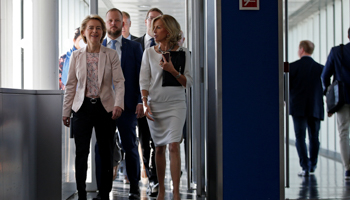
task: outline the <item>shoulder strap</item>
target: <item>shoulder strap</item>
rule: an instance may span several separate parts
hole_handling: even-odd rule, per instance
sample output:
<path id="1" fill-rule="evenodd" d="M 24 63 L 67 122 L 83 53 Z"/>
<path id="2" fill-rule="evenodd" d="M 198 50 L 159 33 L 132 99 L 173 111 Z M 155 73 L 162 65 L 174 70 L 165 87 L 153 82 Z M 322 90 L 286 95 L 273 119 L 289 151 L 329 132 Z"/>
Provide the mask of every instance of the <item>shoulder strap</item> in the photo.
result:
<path id="1" fill-rule="evenodd" d="M 345 45 L 341 44 L 340 44 L 341 58 L 341 63 L 340 70 L 341 68 L 340 77 L 341 80 L 337 80 L 339 81 L 342 81 L 343 80 L 342 75 L 343 71 L 342 73 L 343 69 L 343 46 Z M 333 81 L 334 83 L 334 80 Z"/>

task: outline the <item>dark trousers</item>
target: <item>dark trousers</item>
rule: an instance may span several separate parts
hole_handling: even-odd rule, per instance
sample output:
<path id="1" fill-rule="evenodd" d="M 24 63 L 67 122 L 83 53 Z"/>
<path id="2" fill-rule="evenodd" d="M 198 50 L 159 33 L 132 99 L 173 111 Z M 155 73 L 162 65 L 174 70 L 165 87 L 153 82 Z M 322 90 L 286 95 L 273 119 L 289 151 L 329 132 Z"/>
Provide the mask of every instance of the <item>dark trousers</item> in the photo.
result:
<path id="1" fill-rule="evenodd" d="M 119 132 L 122 145 L 122 148 L 125 153 L 125 162 L 127 174 L 128 178 L 130 182 L 130 185 L 136 186 L 136 184 L 138 188 L 138 184 L 140 179 L 140 159 L 138 151 L 138 141 L 136 135 L 136 126 L 137 124 L 136 113 L 125 110 L 122 114 L 120 118 L 117 119 L 117 127 Z"/>
<path id="2" fill-rule="evenodd" d="M 95 128 L 97 142 L 100 146 L 101 164 L 101 181 L 100 192 L 103 199 L 108 199 L 108 195 L 112 188 L 113 168 L 113 153 L 114 147 L 113 140 L 116 127 L 115 124 L 115 120 L 111 119 L 113 113 L 107 113 L 99 98 L 95 104 L 91 103 L 89 98 L 85 98 L 82 106 L 79 111 L 73 114 L 72 127 L 73 127 L 76 150 L 75 168 L 76 170 L 76 181 L 79 199 L 86 199 L 86 183 L 87 163 L 90 147 L 90 142 L 93 128 Z"/>
<path id="3" fill-rule="evenodd" d="M 122 114 L 117 120 L 117 126 L 122 144 L 122 148 L 125 153 L 125 160 L 127 175 L 131 185 L 137 186 L 140 179 L 140 162 L 138 150 L 138 144 L 136 136 L 136 123 L 137 125 L 136 115 L 134 112 L 130 112 L 126 110 Z M 100 176 L 97 167 L 96 169 L 96 177 L 98 185 L 102 184 L 102 180 L 99 180 Z M 99 154 L 95 154 L 95 160 L 96 166 L 98 166 L 101 153 Z M 96 146 L 94 151 L 98 150 L 97 153 L 101 149 L 100 145 Z M 115 140 L 112 141 L 115 143 Z"/>
<path id="4" fill-rule="evenodd" d="M 143 160 L 145 167 L 147 176 L 150 182 L 153 182 L 158 183 L 157 172 L 156 174 L 155 154 L 155 147 L 152 139 L 151 136 L 148 124 L 146 117 L 144 117 L 138 119 L 138 125 L 139 135 L 142 151 L 143 156 Z"/>
<path id="5" fill-rule="evenodd" d="M 302 169 L 308 171 L 317 169 L 316 168 L 320 143 L 319 140 L 320 120 L 316 118 L 312 117 L 301 117 L 293 116 L 293 120 L 296 139 L 296 146 L 299 157 L 300 165 Z M 307 149 L 305 141 L 306 135 L 306 129 L 308 130 L 309 142 L 309 158 L 308 155 Z"/>

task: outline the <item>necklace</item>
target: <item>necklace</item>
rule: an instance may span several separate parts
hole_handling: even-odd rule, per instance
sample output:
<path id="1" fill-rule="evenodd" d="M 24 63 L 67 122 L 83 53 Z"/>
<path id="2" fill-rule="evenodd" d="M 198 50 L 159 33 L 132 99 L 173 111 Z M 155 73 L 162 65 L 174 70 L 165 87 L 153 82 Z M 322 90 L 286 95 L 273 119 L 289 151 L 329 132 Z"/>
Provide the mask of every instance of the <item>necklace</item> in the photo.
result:
<path id="1" fill-rule="evenodd" d="M 162 54 L 166 54 L 164 53 L 171 51 L 172 50 L 174 46 L 173 46 L 167 50 L 165 51 L 161 50 L 160 45 L 158 47 L 158 51 L 162 53 Z"/>

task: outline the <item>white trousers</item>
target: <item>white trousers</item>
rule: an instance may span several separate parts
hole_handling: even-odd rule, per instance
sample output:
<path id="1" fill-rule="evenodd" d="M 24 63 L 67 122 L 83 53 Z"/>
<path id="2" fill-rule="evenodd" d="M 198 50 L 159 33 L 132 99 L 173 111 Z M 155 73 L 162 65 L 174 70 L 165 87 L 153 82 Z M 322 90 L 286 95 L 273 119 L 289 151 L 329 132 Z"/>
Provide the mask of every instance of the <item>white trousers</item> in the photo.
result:
<path id="1" fill-rule="evenodd" d="M 337 113 L 337 122 L 339 134 L 340 141 L 340 150 L 342 159 L 345 169 L 346 170 L 350 170 L 350 153 L 349 138 L 350 118 L 350 106 L 349 104 L 345 104 Z"/>

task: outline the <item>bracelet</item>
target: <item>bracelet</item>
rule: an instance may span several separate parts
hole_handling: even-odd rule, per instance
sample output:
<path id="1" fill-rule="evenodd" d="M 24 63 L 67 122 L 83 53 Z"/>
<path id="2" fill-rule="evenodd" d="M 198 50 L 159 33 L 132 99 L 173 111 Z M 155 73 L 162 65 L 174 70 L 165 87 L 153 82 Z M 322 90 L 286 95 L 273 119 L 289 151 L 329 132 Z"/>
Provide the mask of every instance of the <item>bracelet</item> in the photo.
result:
<path id="1" fill-rule="evenodd" d="M 144 98 L 148 99 L 148 97 L 146 96 L 142 96 L 141 99 L 142 101 Z"/>
<path id="2" fill-rule="evenodd" d="M 176 79 L 180 78 L 181 74 L 179 71 L 179 74 L 176 76 L 175 77 Z"/>

